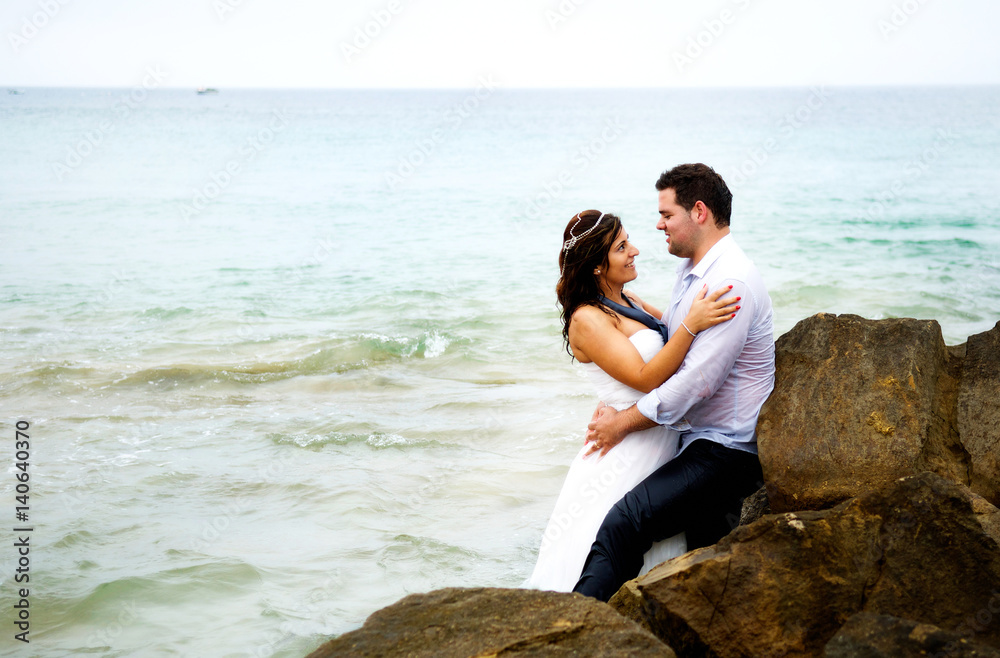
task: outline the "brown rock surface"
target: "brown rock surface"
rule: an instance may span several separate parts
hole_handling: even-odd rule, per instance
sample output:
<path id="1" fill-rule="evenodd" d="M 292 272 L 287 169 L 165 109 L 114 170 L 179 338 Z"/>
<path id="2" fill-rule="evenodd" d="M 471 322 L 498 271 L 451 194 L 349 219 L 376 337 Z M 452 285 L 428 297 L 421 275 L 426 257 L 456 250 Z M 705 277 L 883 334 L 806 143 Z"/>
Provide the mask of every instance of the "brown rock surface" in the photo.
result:
<path id="1" fill-rule="evenodd" d="M 985 499 L 975 494 L 971 494 L 971 504 L 979 522 L 982 526 L 986 534 L 1000 544 L 1000 510 L 994 506 Z"/>
<path id="2" fill-rule="evenodd" d="M 901 477 L 929 470 L 964 485 L 969 483 L 969 459 L 959 440 L 954 414 L 962 359 L 947 349 L 936 321 L 906 319 L 868 320 L 852 315 L 819 314 L 801 321 L 776 342 L 776 380 L 774 392 L 763 408 L 757 428 L 760 457 L 772 509 L 776 512 L 823 508 L 890 483 Z"/>
<path id="3" fill-rule="evenodd" d="M 714 546 L 700 549 L 659 566 L 638 581 L 652 630 L 682 656 L 816 656 L 851 616 L 863 610 L 935 625 L 1000 648 L 1000 613 L 985 621 L 983 611 L 994 605 L 1000 612 L 1000 546 L 984 529 L 983 519 L 992 518 L 986 501 L 971 494 L 968 489 L 930 473 L 898 480 L 884 490 L 844 502 L 833 509 L 769 515 L 748 526 L 741 526 Z"/>
<path id="4" fill-rule="evenodd" d="M 409 657 L 526 656 L 675 656 L 672 650 L 648 632 L 620 616 L 605 604 L 581 595 L 529 590 L 484 588 L 468 589 L 449 588 L 406 597 L 393 605 L 373 613 L 361 628 L 329 641 L 310 654 L 308 658 L 335 656 Z"/>
<path id="5" fill-rule="evenodd" d="M 995 504 L 1000 504 L 1000 322 L 992 330 L 969 337 L 966 346 L 966 353 L 957 403 L 957 425 L 963 446 L 971 458 L 970 487 Z"/>
<path id="6" fill-rule="evenodd" d="M 744 499 L 739 520 L 739 525 L 749 525 L 763 516 L 772 513 L 766 487 L 761 487 L 759 490 Z"/>
<path id="7" fill-rule="evenodd" d="M 895 658 L 901 656 L 938 656 L 942 658 L 1000 658 L 1000 650 L 974 641 L 953 632 L 928 624 L 923 624 L 890 616 L 863 612 L 852 616 L 825 646 L 824 658 Z"/>
<path id="8" fill-rule="evenodd" d="M 637 586 L 638 578 L 625 582 L 608 602 L 609 606 L 622 616 L 635 622 L 647 630 L 652 630 L 646 617 L 644 609 L 644 600 Z"/>

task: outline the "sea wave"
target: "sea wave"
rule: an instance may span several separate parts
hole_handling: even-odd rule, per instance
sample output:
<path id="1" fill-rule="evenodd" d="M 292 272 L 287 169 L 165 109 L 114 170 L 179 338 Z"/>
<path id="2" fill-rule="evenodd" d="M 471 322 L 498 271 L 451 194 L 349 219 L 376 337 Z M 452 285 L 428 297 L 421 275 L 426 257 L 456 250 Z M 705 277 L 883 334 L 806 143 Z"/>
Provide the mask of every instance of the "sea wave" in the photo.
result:
<path id="1" fill-rule="evenodd" d="M 292 444 L 302 448 L 317 449 L 329 445 L 345 446 L 355 444 L 365 444 L 373 448 L 426 447 L 439 444 L 438 442 L 422 438 L 408 438 L 395 433 L 378 431 L 355 433 L 334 431 L 332 432 L 311 434 L 307 433 L 290 434 L 274 433 L 266 435 L 274 444 Z"/>
<path id="2" fill-rule="evenodd" d="M 397 570 L 409 567 L 427 570 L 436 567 L 443 569 L 454 568 L 454 564 L 471 563 L 483 559 L 483 556 L 474 551 L 429 537 L 405 534 L 395 536 L 378 551 L 375 561 L 382 569 Z"/>
<path id="3" fill-rule="evenodd" d="M 374 355 L 384 354 L 405 357 L 435 358 L 444 354 L 454 340 L 436 330 L 424 333 L 416 338 L 397 335 L 391 336 L 375 333 L 365 333 L 360 336 L 363 345 L 371 350 Z"/>
<path id="4" fill-rule="evenodd" d="M 345 339 L 337 339 L 314 345 L 309 353 L 298 357 L 269 359 L 263 354 L 254 355 L 256 359 L 240 363 L 202 363 L 192 362 L 153 366 L 117 376 L 111 383 L 116 386 L 129 387 L 152 385 L 159 388 L 173 388 L 178 386 L 211 383 L 257 384 L 290 379 L 297 377 L 330 375 L 374 368 L 380 365 L 413 358 L 434 359 L 444 355 L 457 339 L 435 330 L 415 336 L 396 336 L 368 333 Z M 262 346 L 251 344 L 245 344 L 238 349 L 253 350 Z M 46 373 L 50 378 L 56 373 Z"/>
<path id="5" fill-rule="evenodd" d="M 226 591 L 232 595 L 251 592 L 258 588 L 261 581 L 261 574 L 255 567 L 244 561 L 228 558 L 214 558 L 210 561 L 201 560 L 202 563 L 161 570 L 143 575 L 135 575 L 118 578 L 101 583 L 73 602 L 69 615 L 77 619 L 98 618 L 114 619 L 124 605 L 128 605 L 136 601 L 142 601 L 145 606 L 176 606 L 186 602 L 192 604 L 213 597 L 222 597 Z"/>
<path id="6" fill-rule="evenodd" d="M 248 341 L 232 346 L 201 345 L 194 349 L 188 344 L 158 347 L 154 356 L 167 362 L 137 368 L 130 362 L 92 364 L 78 356 L 78 360 L 42 361 L 27 369 L 0 368 L 0 381 L 4 381 L 8 391 L 29 394 L 39 391 L 64 395 L 103 390 L 139 389 L 160 391 L 194 389 L 218 384 L 254 385 L 306 377 L 319 377 L 363 371 L 375 371 L 384 366 L 411 360 L 432 360 L 444 357 L 455 346 L 470 342 L 437 330 L 429 330 L 414 336 L 364 333 L 344 338 L 317 340 L 289 350 L 287 341 L 254 342 Z M 218 354 L 223 349 L 236 356 L 229 362 L 217 362 Z M 248 404 L 252 399 L 232 398 L 231 404 Z M 170 362 L 171 352 L 176 353 L 177 361 Z"/>
<path id="7" fill-rule="evenodd" d="M 137 316 L 141 319 L 168 320 L 196 313 L 195 310 L 181 305 L 180 307 L 170 308 L 155 307 L 146 309 Z"/>

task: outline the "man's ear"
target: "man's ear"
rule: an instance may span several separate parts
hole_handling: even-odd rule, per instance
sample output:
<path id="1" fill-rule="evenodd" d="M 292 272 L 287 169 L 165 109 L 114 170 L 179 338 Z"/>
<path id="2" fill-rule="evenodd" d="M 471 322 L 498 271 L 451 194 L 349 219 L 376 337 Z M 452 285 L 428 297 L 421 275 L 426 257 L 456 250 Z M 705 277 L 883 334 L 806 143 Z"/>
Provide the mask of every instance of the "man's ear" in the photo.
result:
<path id="1" fill-rule="evenodd" d="M 695 202 L 690 214 L 695 221 L 699 224 L 704 224 L 709 215 L 709 211 L 707 207 L 701 200 Z"/>

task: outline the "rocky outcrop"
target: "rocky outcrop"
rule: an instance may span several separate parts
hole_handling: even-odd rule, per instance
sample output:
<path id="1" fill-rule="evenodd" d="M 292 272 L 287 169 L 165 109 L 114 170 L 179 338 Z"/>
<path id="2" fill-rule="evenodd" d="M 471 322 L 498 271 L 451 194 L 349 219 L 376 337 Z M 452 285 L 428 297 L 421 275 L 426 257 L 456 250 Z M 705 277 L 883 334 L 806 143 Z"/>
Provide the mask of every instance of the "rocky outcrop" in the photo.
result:
<path id="1" fill-rule="evenodd" d="M 633 621 L 648 630 L 652 631 L 645 610 L 646 602 L 638 586 L 640 578 L 635 578 L 624 583 L 615 595 L 608 601 L 608 605 L 621 615 Z M 759 490 L 744 499 L 739 524 L 742 526 L 751 524 L 770 512 L 770 508 L 766 488 L 762 486 Z M 977 498 L 985 506 L 982 510 L 982 523 L 1000 522 L 1000 513 L 995 517 L 989 517 L 987 507 L 995 510 L 990 504 L 981 498 Z"/>
<path id="2" fill-rule="evenodd" d="M 323 658 L 333 656 L 407 657 L 530 656 L 552 655 L 583 656 L 658 656 L 669 658 L 676 656 L 670 648 L 648 632 L 620 616 L 605 604 L 581 595 L 513 589 L 452 589 L 411 595 L 371 615 L 362 628 L 329 641 L 310 654 L 308 658 Z"/>
<path id="3" fill-rule="evenodd" d="M 808 656 L 821 654 L 825 645 L 855 613 L 866 611 L 932 625 L 1000 648 L 1000 616 L 991 612 L 988 624 L 981 613 L 992 605 L 1000 612 L 1000 537 L 989 533 L 983 522 L 994 514 L 967 489 L 929 472 L 895 482 L 886 489 L 847 501 L 832 509 L 768 515 L 748 526 L 742 526 L 714 546 L 700 549 L 660 565 L 637 582 L 652 630 L 682 656 Z"/>
<path id="4" fill-rule="evenodd" d="M 325 643 L 310 656 L 664 655 L 697 656 L 929 656 L 1000 658 L 1000 394 L 1000 324 L 959 346 L 945 347 L 937 322 L 906 319 L 871 321 L 856 316 L 820 314 L 802 321 L 776 342 L 776 385 L 757 426 L 765 486 L 745 500 L 739 528 L 716 544 L 673 559 L 623 586 L 608 605 L 575 594 L 499 589 L 447 589 L 408 597 L 372 615 L 362 628 Z"/>
<path id="5" fill-rule="evenodd" d="M 763 408 L 758 425 L 758 442 L 762 467 L 772 509 L 776 512 L 824 508 L 846 499 L 884 486 L 901 477 L 929 470 L 971 488 L 995 504 L 1000 504 L 1000 472 L 997 455 L 1000 436 L 1000 322 L 993 330 L 970 338 L 966 348 L 946 348 L 937 322 L 910 319 L 868 320 L 850 315 L 819 314 L 802 321 L 776 342 L 776 380 L 774 392 Z"/>
<path id="6" fill-rule="evenodd" d="M 957 426 L 963 447 L 969 456 L 970 466 L 969 480 L 971 488 L 996 504 L 1000 505 L 1000 322 L 993 330 L 972 336 L 967 341 L 957 404 Z"/>
<path id="7" fill-rule="evenodd" d="M 915 622 L 885 615 L 862 612 L 851 617 L 825 646 L 824 653 L 825 658 L 896 658 L 900 656 L 922 656 L 946 658 L 1000 658 L 1000 650 L 974 641 L 957 633 L 944 630 L 934 625 Z"/>

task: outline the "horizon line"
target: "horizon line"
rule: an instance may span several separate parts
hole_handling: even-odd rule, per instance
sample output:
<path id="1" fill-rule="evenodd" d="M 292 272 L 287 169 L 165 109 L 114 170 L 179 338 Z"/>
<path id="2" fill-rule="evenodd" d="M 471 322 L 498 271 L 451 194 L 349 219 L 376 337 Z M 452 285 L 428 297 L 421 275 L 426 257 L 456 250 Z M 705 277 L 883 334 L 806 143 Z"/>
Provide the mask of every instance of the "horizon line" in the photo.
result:
<path id="1" fill-rule="evenodd" d="M 688 85 L 666 86 L 592 86 L 588 87 L 558 86 L 551 87 L 539 86 L 497 86 L 497 90 L 510 91 L 661 91 L 684 90 L 740 90 L 795 89 L 822 87 L 845 89 L 860 88 L 943 88 L 966 87 L 1000 87 L 1000 82 L 981 82 L 963 83 L 941 82 L 911 83 L 818 83 L 750 85 Z M 202 88 L 219 90 L 226 89 L 237 91 L 453 91 L 468 90 L 474 86 L 406 87 L 271 86 L 245 86 L 165 85 L 152 88 L 147 91 L 196 91 Z M 9 90 L 30 89 L 129 89 L 140 85 L 29 85 L 0 82 L 0 86 Z"/>

